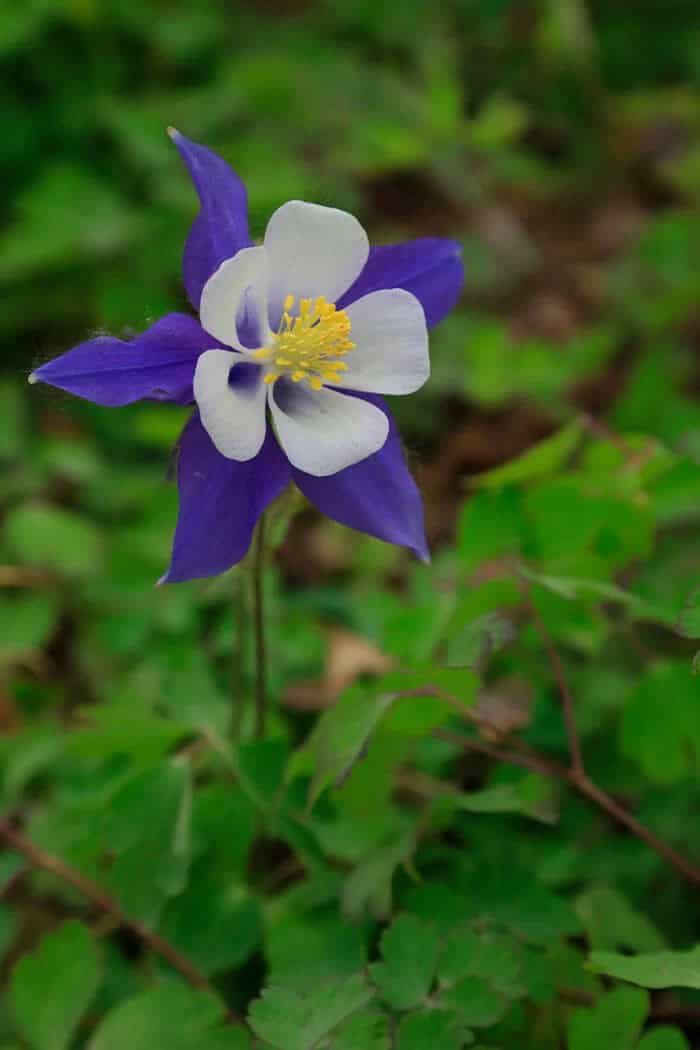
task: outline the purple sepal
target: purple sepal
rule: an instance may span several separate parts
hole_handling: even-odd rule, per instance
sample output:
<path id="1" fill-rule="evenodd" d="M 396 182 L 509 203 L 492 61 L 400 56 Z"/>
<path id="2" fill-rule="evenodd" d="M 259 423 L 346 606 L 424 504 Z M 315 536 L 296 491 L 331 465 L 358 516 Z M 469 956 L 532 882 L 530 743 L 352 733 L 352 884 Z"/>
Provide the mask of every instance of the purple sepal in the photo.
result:
<path id="1" fill-rule="evenodd" d="M 401 287 L 416 296 L 423 307 L 428 327 L 436 325 L 455 305 L 462 291 L 464 276 L 460 245 L 453 241 L 440 238 L 423 238 L 399 244 L 378 246 L 371 249 L 367 263 L 354 283 L 337 303 L 339 310 L 372 291 Z"/>
<path id="2" fill-rule="evenodd" d="M 101 405 L 115 407 L 141 400 L 155 400 L 187 404 L 193 401 L 192 382 L 197 359 L 204 350 L 216 347 L 218 343 L 203 330 L 197 321 L 185 314 L 171 313 L 160 319 L 143 333 L 128 341 L 106 336 L 97 337 L 79 345 L 35 370 L 30 377 L 31 382 L 41 381 Z"/>
<path id="3" fill-rule="evenodd" d="M 331 476 L 317 477 L 292 469 L 292 475 L 295 483 L 301 491 L 322 513 L 336 521 L 387 542 L 409 548 L 424 562 L 430 559 L 425 533 L 422 498 L 405 462 L 397 427 L 383 399 L 373 395 L 353 395 L 361 396 L 383 410 L 389 419 L 390 429 L 386 443 L 378 452 L 364 460 Z"/>
<path id="4" fill-rule="evenodd" d="M 282 492 L 290 480 L 290 468 L 269 426 L 262 449 L 254 459 L 244 462 L 227 459 L 217 451 L 195 412 L 186 425 L 180 437 L 177 454 L 177 474 L 179 493 L 179 512 L 170 567 L 158 583 L 173 583 L 220 574 L 239 562 L 248 551 L 256 523 L 268 504 Z"/>
<path id="5" fill-rule="evenodd" d="M 181 155 L 193 181 L 200 201 L 200 211 L 192 226 L 186 242 L 183 257 L 183 279 L 191 304 L 198 310 L 202 290 L 208 279 L 224 260 L 232 257 L 241 249 L 250 245 L 247 204 L 247 194 L 244 183 L 224 160 L 208 149 L 190 140 L 174 129 L 169 129 L 169 134 Z"/>

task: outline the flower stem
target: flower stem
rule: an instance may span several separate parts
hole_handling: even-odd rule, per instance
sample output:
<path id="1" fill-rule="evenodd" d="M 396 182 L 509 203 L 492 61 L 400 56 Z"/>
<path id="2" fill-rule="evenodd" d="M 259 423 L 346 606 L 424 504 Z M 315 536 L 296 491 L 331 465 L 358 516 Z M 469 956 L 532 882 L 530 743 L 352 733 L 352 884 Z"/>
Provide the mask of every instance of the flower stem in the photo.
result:
<path id="1" fill-rule="evenodd" d="M 248 623 L 247 608 L 247 600 L 246 573 L 239 568 L 234 571 L 234 630 L 233 657 L 231 671 L 231 699 L 232 703 L 231 718 L 231 731 L 234 742 L 239 742 L 244 712 L 245 688 L 244 670 L 246 659 L 247 627 Z"/>
<path id="2" fill-rule="evenodd" d="M 254 545 L 252 565 L 252 589 L 253 623 L 255 654 L 255 737 L 260 740 L 265 734 L 267 706 L 266 671 L 266 648 L 264 602 L 265 533 L 265 513 L 259 517 Z"/>

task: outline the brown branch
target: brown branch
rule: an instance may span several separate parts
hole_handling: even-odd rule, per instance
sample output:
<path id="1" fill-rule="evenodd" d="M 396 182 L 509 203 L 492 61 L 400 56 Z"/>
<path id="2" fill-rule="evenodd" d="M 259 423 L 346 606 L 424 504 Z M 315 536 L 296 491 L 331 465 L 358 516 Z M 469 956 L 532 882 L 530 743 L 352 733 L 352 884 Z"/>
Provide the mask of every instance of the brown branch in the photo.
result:
<path id="1" fill-rule="evenodd" d="M 571 760 L 571 772 L 578 777 L 585 777 L 583 754 L 575 717 L 575 706 L 573 696 L 569 687 L 561 657 L 535 603 L 527 589 L 526 600 L 537 631 L 540 637 L 549 660 L 558 688 L 566 729 Z"/>
<path id="2" fill-rule="evenodd" d="M 195 988 L 217 995 L 216 991 L 202 972 L 183 954 L 159 934 L 125 913 L 117 901 L 92 881 L 65 863 L 62 859 L 31 842 L 24 834 L 5 820 L 0 820 L 0 840 L 23 855 L 32 867 L 52 874 L 73 887 L 117 925 L 126 928 L 177 971 Z M 242 1023 L 241 1018 L 228 1007 L 225 1012 L 230 1023 Z"/>
<path id="3" fill-rule="evenodd" d="M 436 729 L 433 734 L 439 738 L 456 744 L 464 750 L 480 753 L 499 761 L 519 766 L 547 777 L 567 783 L 580 794 L 621 824 L 679 871 L 689 881 L 700 887 L 700 869 L 639 821 L 626 809 L 597 785 L 592 782 L 585 773 L 575 771 L 537 752 L 519 749 L 507 751 L 476 738 L 466 737 L 448 730 Z"/>

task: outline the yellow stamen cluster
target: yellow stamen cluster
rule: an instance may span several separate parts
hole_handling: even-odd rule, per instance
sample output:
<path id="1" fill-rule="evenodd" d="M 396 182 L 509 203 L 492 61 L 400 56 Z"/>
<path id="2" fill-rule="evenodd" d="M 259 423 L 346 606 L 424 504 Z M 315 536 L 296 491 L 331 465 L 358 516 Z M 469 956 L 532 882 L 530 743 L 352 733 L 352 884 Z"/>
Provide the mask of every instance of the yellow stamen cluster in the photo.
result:
<path id="1" fill-rule="evenodd" d="M 306 379 L 314 390 L 320 390 L 325 382 L 334 385 L 342 382 L 341 372 L 347 371 L 347 365 L 340 359 L 356 345 L 348 339 L 351 327 L 350 320 L 345 310 L 337 310 L 335 304 L 328 303 L 322 295 L 314 300 L 303 298 L 299 299 L 298 311 L 294 313 L 295 297 L 289 294 L 284 300 L 284 310 L 278 332 L 274 334 L 272 344 L 255 351 L 253 356 L 260 360 L 269 360 L 272 367 L 263 380 L 267 384 L 273 383 L 282 375 L 289 376 L 295 383 Z"/>

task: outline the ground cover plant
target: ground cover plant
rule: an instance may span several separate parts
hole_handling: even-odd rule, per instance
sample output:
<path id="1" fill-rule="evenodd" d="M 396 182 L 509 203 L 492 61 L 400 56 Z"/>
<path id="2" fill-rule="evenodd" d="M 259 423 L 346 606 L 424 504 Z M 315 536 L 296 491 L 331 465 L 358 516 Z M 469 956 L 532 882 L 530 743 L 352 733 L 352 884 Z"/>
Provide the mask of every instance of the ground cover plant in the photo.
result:
<path id="1" fill-rule="evenodd" d="M 232 4 L 35 0 L 0 12 L 0 55 L 5 75 L 1 277 L 0 684 L 0 1047 L 4 1050 L 251 1050 L 460 1050 L 465 1047 L 511 1050 L 684 1050 L 700 1041 L 700 848 L 697 749 L 700 736 L 700 423 L 697 304 L 700 287 L 700 118 L 697 14 L 689 4 L 459 0 L 382 5 L 331 0 Z M 460 302 L 430 332 L 431 379 L 390 404 L 403 443 L 394 447 L 423 495 L 428 552 L 389 529 L 388 543 L 324 516 L 329 506 L 299 485 L 272 502 L 249 552 L 190 581 L 153 586 L 168 570 L 178 506 L 176 443 L 192 408 L 146 400 L 112 410 L 26 380 L 87 338 L 135 340 L 163 315 L 192 312 L 180 282 L 182 245 L 199 206 L 166 126 L 214 149 L 246 182 L 252 242 L 261 242 L 270 216 L 288 200 L 317 201 L 357 216 L 374 246 L 436 237 L 459 245 L 466 275 Z"/>

